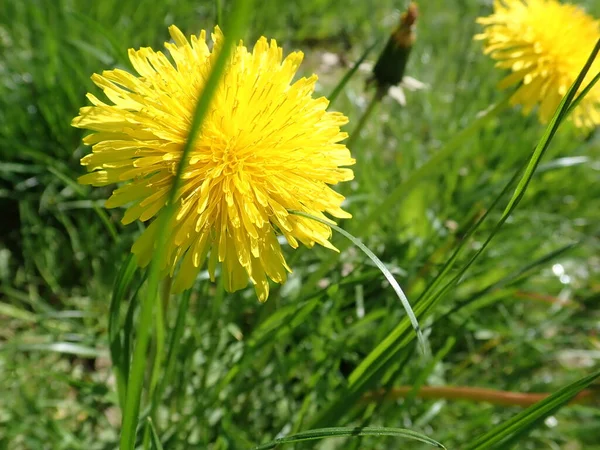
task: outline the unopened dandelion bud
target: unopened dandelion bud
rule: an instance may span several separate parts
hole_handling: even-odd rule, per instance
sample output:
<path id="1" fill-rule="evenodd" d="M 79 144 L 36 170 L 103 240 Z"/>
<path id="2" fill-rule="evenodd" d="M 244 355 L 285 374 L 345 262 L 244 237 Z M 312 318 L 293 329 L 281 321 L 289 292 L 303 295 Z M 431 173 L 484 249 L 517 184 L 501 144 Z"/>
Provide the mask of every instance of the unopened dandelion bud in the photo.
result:
<path id="1" fill-rule="evenodd" d="M 380 95 L 384 95 L 388 88 L 398 84 L 402 81 L 410 52 L 415 41 L 415 35 L 414 28 L 418 15 L 418 9 L 416 3 L 411 3 L 406 11 L 402 14 L 399 24 L 390 37 L 373 70 L 373 74 L 370 82 L 375 83 Z"/>

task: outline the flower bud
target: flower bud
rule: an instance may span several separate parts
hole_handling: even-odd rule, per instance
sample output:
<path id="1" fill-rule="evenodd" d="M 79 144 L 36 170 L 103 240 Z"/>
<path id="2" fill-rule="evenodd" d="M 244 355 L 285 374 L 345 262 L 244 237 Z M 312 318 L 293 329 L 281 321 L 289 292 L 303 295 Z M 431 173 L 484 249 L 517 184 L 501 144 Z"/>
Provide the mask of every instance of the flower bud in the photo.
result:
<path id="1" fill-rule="evenodd" d="M 414 25 L 418 16 L 418 9 L 416 3 L 411 3 L 407 9 L 402 15 L 398 26 L 392 33 L 373 70 L 373 75 L 369 82 L 376 84 L 379 93 L 383 96 L 391 86 L 396 85 L 402 81 L 409 55 L 415 39 Z"/>

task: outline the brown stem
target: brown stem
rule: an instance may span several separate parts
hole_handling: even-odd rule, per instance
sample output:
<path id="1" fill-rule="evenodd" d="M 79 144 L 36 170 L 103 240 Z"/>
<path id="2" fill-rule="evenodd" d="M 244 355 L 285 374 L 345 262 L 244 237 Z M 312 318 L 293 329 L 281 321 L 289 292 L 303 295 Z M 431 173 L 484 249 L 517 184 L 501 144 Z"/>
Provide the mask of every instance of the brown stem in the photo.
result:
<path id="1" fill-rule="evenodd" d="M 424 386 L 417 392 L 416 397 L 424 399 L 432 399 L 465 400 L 479 402 L 486 402 L 497 405 L 508 406 L 520 406 L 525 407 L 530 406 L 542 400 L 551 394 L 547 393 L 524 393 L 482 388 L 458 386 Z M 366 393 L 361 400 L 367 402 L 381 400 L 394 400 L 405 397 L 412 391 L 413 386 L 400 386 L 387 390 L 383 389 Z M 571 402 L 574 403 L 579 403 L 593 398 L 596 392 L 589 390 L 584 390 L 575 396 Z"/>

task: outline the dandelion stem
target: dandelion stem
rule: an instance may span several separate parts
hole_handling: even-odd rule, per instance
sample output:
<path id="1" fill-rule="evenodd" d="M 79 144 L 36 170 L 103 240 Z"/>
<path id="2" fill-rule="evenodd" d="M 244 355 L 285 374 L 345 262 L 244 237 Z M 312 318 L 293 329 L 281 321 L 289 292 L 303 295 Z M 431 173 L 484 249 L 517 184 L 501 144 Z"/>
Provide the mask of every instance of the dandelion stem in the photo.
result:
<path id="1" fill-rule="evenodd" d="M 346 143 L 346 145 L 352 152 L 352 147 L 353 145 L 359 137 L 361 132 L 368 120 L 372 114 L 377 104 L 379 103 L 383 96 L 383 94 L 379 88 L 377 90 L 371 99 L 366 109 L 359 120 L 357 124 Z"/>
<path id="2" fill-rule="evenodd" d="M 429 399 L 464 400 L 468 401 L 483 402 L 504 406 L 515 406 L 528 407 L 542 400 L 550 395 L 549 393 L 524 393 L 466 386 L 426 386 L 420 388 L 415 395 L 419 398 Z M 413 390 L 413 386 L 400 386 L 389 389 L 384 389 L 376 391 L 368 392 L 361 398 L 363 402 L 396 400 L 408 396 Z M 574 403 L 579 403 L 590 399 L 594 396 L 594 392 L 590 390 L 581 391 L 572 401 Z"/>

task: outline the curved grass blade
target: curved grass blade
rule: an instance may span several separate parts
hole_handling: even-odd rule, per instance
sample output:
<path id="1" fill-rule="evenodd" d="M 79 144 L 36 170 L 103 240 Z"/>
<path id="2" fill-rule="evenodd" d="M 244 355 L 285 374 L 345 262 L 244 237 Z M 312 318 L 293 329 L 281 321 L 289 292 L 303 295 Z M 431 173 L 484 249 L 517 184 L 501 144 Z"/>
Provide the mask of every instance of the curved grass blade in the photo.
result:
<path id="1" fill-rule="evenodd" d="M 174 216 L 176 199 L 183 172 L 187 163 L 188 157 L 217 88 L 226 65 L 233 45 L 241 34 L 250 11 L 251 0 L 237 1 L 232 10 L 223 45 L 207 80 L 202 93 L 198 100 L 192 119 L 188 137 L 185 143 L 165 208 L 155 220 L 159 221 L 157 225 L 157 241 L 154 254 L 150 264 L 147 291 L 147 296 L 141 303 L 141 311 L 138 319 L 137 336 L 132 365 L 129 375 L 126 404 L 123 412 L 122 429 L 120 440 L 120 450 L 130 450 L 134 448 L 147 357 L 146 353 L 153 328 L 153 319 L 154 309 L 158 301 L 158 292 L 161 275 L 160 266 L 166 251 L 167 234 L 168 226 Z"/>
<path id="2" fill-rule="evenodd" d="M 464 449 L 467 450 L 480 450 L 489 449 L 494 445 L 508 438 L 515 433 L 527 430 L 528 431 L 531 424 L 552 414 L 568 402 L 600 376 L 600 370 L 561 389 L 550 396 L 528 408 L 507 421 L 495 427 Z"/>
<path id="3" fill-rule="evenodd" d="M 379 258 L 358 239 L 332 222 L 311 215 L 300 211 L 293 211 L 292 209 L 291 213 L 308 218 L 329 226 L 344 236 L 368 256 L 382 273 L 395 291 L 403 306 L 419 341 L 424 355 L 429 355 L 429 348 L 424 338 L 418 322 L 410 304 L 405 294 L 391 273 Z"/>
<path id="4" fill-rule="evenodd" d="M 442 444 L 422 434 L 406 429 L 382 427 L 333 427 L 329 428 L 316 429 L 300 433 L 290 436 L 276 439 L 270 442 L 257 446 L 252 450 L 268 450 L 273 449 L 282 444 L 323 439 L 334 437 L 382 436 L 389 436 L 413 440 L 428 444 L 434 447 L 445 449 Z"/>

